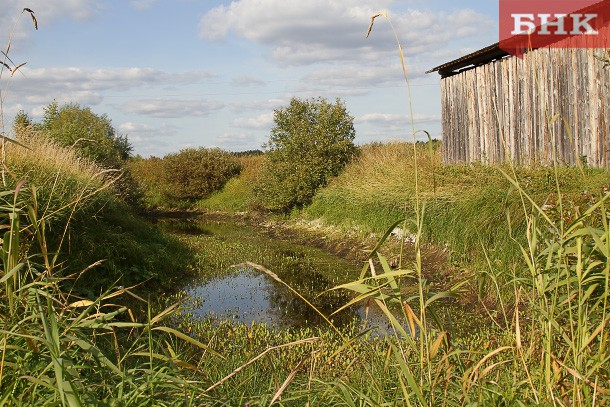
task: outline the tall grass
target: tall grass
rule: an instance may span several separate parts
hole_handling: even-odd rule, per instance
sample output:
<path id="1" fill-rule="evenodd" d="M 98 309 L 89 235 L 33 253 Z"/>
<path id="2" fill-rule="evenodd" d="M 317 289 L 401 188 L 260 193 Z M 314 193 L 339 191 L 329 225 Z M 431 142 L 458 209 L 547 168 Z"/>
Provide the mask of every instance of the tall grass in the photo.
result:
<path id="1" fill-rule="evenodd" d="M 14 187 L 20 179 L 36 190 L 38 216 L 45 222 L 49 243 L 55 245 L 56 252 L 54 259 L 57 265 L 71 259 L 60 267 L 64 276 L 79 271 L 98 261 L 102 262 L 95 270 L 84 274 L 77 282 L 79 293 L 92 297 L 116 283 L 127 286 L 147 280 L 160 284 L 171 285 L 171 279 L 180 277 L 187 269 L 189 253 L 178 241 L 160 233 L 152 226 L 137 216 L 113 187 L 123 174 L 119 171 L 101 168 L 69 148 L 62 147 L 53 142 L 42 132 L 33 132 L 27 129 L 17 129 L 21 145 L 10 143 L 6 147 L 7 186 Z"/>
<path id="2" fill-rule="evenodd" d="M 25 188 L 19 183 L 18 188 L 1 192 L 0 218 L 9 220 L 3 240 L 0 298 L 1 329 L 0 400 L 3 405 L 55 405 L 72 406 L 109 404 L 134 405 L 150 404 L 153 398 L 155 405 L 174 405 L 176 397 L 183 400 L 187 406 L 191 397 L 195 400 L 197 389 L 184 373 L 196 368 L 179 358 L 181 343 L 203 349 L 216 357 L 222 357 L 203 344 L 161 323 L 177 310 L 174 306 L 139 323 L 130 309 L 113 303 L 121 296 L 134 293 L 125 288 L 111 288 L 92 300 L 77 299 L 62 288 L 64 279 L 53 272 L 53 248 L 47 245 L 45 226 L 47 222 L 38 212 L 38 202 L 34 190 Z"/>
<path id="3" fill-rule="evenodd" d="M 434 292 L 422 274 L 421 241 L 427 231 L 425 219 L 431 216 L 424 200 L 434 201 L 445 194 L 442 181 L 437 185 L 437 180 L 452 169 L 431 170 L 432 175 L 421 179 L 417 146 L 413 143 L 413 172 L 410 190 L 413 195 L 403 209 L 408 218 L 393 223 L 374 250 L 360 280 L 336 287 L 353 291 L 357 297 L 352 301 L 374 301 L 388 315 L 395 341 L 387 341 L 386 365 L 397 377 L 397 390 L 390 399 L 371 388 L 360 388 L 344 380 L 338 384 L 346 404 L 375 405 L 396 402 L 407 405 L 605 405 L 610 399 L 610 352 L 607 347 L 608 302 L 610 274 L 608 255 L 610 226 L 606 207 L 609 194 L 584 191 L 585 202 L 567 205 L 568 198 L 562 189 L 559 165 L 547 169 L 548 181 L 544 192 L 527 183 L 530 170 L 513 167 L 484 169 L 504 187 L 501 214 L 507 215 L 502 232 L 522 254 L 510 264 L 497 264 L 490 260 L 489 246 L 484 237 L 500 223 L 484 223 L 475 228 L 481 250 L 489 266 L 482 273 L 493 288 L 489 292 L 496 300 L 496 309 L 504 318 L 501 324 L 490 314 L 499 329 L 488 329 L 496 338 L 486 344 L 471 340 L 460 344 L 435 316 L 434 307 L 445 299 L 460 294 L 460 284 L 443 292 Z M 391 231 L 404 222 L 404 228 L 414 235 L 415 259 L 393 271 L 380 251 Z M 373 196 L 377 189 L 388 190 L 387 186 L 377 187 L 373 180 L 371 189 L 354 193 Z M 432 179 L 433 195 L 420 194 L 420 187 Z M 473 215 L 465 213 L 461 216 L 481 216 L 481 205 L 473 208 Z M 398 46 L 408 87 L 403 50 L 399 42 Z M 587 182 L 587 176 L 581 167 L 578 179 Z M 387 17 L 386 12 L 372 16 L 370 32 L 376 17 Z M 454 217 L 455 222 L 466 222 L 470 219 Z M 334 187 L 345 193 L 338 180 Z M 542 204 L 540 192 L 547 193 Z M 464 186 L 458 177 L 457 188 Z"/>

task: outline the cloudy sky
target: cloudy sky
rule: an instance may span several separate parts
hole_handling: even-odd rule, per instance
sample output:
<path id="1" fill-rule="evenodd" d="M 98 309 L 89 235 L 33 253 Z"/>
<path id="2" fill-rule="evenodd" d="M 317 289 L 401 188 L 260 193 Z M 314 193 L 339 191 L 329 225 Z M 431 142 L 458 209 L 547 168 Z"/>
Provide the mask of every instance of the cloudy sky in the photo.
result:
<path id="1" fill-rule="evenodd" d="M 4 70 L 0 82 L 2 94 L 3 131 L 10 134 L 10 124 L 15 113 L 22 109 L 36 119 L 41 117 L 44 107 L 55 99 L 61 104 L 71 102 L 90 107 L 95 113 L 108 115 L 119 132 L 128 136 L 137 154 L 161 156 L 188 147 L 219 147 L 233 151 L 262 148 L 273 122 L 273 109 L 287 105 L 292 97 L 342 99 L 355 120 L 358 144 L 399 139 L 410 140 L 409 102 L 395 41 L 388 20 L 377 19 L 370 37 L 365 39 L 371 15 L 386 9 L 406 53 L 416 128 L 426 130 L 440 139 L 440 82 L 437 75 L 423 73 L 431 68 L 497 41 L 498 4 L 494 1 L 412 0 L 91 0 L 0 0 L 0 46 L 5 50 L 10 38 L 9 58 L 16 64 L 27 62 L 14 76 Z M 38 31 L 34 30 L 29 14 L 20 14 L 24 6 L 33 9 L 38 22 Z"/>

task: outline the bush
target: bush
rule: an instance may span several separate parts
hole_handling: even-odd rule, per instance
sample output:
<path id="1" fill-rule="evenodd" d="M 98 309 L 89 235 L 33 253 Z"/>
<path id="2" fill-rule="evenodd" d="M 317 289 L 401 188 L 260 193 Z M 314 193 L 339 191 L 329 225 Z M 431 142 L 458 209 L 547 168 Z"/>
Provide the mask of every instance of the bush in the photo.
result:
<path id="1" fill-rule="evenodd" d="M 287 211 L 294 207 L 302 206 L 308 203 L 319 188 L 327 184 L 330 177 L 338 175 L 356 152 L 353 142 L 355 135 L 353 119 L 347 111 L 343 102 L 338 99 L 333 104 L 322 98 L 303 100 L 293 98 L 288 107 L 274 110 L 274 122 L 269 141 L 266 145 L 267 153 L 261 178 L 256 188 L 257 199 L 263 208 L 276 211 Z"/>
<path id="2" fill-rule="evenodd" d="M 98 115 L 92 112 L 90 108 L 73 103 L 58 106 L 57 102 L 53 102 L 46 107 L 42 122 L 35 123 L 23 112 L 19 112 L 14 121 L 14 129 L 18 140 L 27 144 L 36 140 L 29 140 L 32 136 L 48 138 L 60 146 L 68 148 L 74 151 L 80 156 L 95 163 L 104 168 L 119 170 L 123 173 L 113 187 L 116 193 L 133 206 L 139 205 L 142 194 L 125 165 L 126 161 L 131 157 L 132 147 L 125 135 L 118 135 L 107 115 Z"/>
<path id="3" fill-rule="evenodd" d="M 161 192 L 167 200 L 174 203 L 185 202 L 190 203 L 207 197 L 214 192 L 222 188 L 226 182 L 241 171 L 242 167 L 238 160 L 230 153 L 217 148 L 209 149 L 203 147 L 198 149 L 189 148 L 176 153 L 165 156 L 163 160 L 163 172 Z"/>
<path id="4" fill-rule="evenodd" d="M 235 177 L 228 181 L 224 187 L 207 198 L 199 202 L 198 206 L 208 210 L 226 212 L 247 212 L 253 208 L 255 196 L 254 198 L 253 187 L 256 183 L 260 175 L 262 164 L 264 160 L 264 156 L 255 152 L 250 155 L 236 154 L 242 166 L 242 170 L 239 176 Z"/>
<path id="5" fill-rule="evenodd" d="M 138 187 L 143 192 L 142 201 L 145 207 L 153 208 L 166 206 L 165 198 L 162 191 L 165 186 L 164 175 L 164 164 L 162 159 L 154 156 L 147 158 L 137 156 L 128 161 L 126 165 L 128 170 Z"/>
<path id="6" fill-rule="evenodd" d="M 90 108 L 71 103 L 59 107 L 57 102 L 53 102 L 45 108 L 42 122 L 38 124 L 32 124 L 36 130 L 44 130 L 44 133 L 64 147 L 73 147 L 78 153 L 104 167 L 111 168 L 120 168 L 125 160 L 131 156 L 132 148 L 126 136 L 118 135 L 107 115 L 98 115 L 92 112 Z M 22 113 L 15 118 L 15 127 L 32 125 L 26 114 Z"/>

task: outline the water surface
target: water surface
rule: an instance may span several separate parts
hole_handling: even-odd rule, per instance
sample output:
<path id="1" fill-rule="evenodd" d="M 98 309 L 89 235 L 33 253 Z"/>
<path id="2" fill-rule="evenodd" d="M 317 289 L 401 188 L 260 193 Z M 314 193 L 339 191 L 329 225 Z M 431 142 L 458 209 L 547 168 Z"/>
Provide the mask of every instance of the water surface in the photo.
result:
<path id="1" fill-rule="evenodd" d="M 203 318 L 212 316 L 248 324 L 254 322 L 267 324 L 274 327 L 287 328 L 327 325 L 323 318 L 313 309 L 283 285 L 260 271 L 246 266 L 234 266 L 247 262 L 252 262 L 262 265 L 279 276 L 281 280 L 295 289 L 338 326 L 354 323 L 364 326 L 381 326 L 387 329 L 386 319 L 376 307 L 355 306 L 330 317 L 333 312 L 350 300 L 345 291 L 327 291 L 337 285 L 357 279 L 363 266 L 336 256 L 322 249 L 295 243 L 279 234 L 270 235 L 260 228 L 223 222 L 187 221 L 169 222 L 164 226 L 186 239 L 199 250 L 198 274 L 181 288 L 189 295 L 193 316 Z"/>

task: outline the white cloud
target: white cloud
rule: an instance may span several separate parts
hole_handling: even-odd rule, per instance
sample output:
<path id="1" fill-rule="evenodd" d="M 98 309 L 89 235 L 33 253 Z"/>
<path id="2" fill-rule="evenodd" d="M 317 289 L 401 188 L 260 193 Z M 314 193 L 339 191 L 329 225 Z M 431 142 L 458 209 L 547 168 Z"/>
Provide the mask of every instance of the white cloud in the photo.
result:
<path id="1" fill-rule="evenodd" d="M 203 117 L 211 115 L 211 114 L 224 108 L 224 104 L 219 102 L 202 100 L 168 99 L 149 99 L 147 100 L 136 100 L 127 102 L 120 107 L 126 112 L 136 114 L 157 118 L 178 118 L 198 116 Z"/>
<path id="2" fill-rule="evenodd" d="M 412 130 L 411 119 L 408 114 L 382 113 L 368 113 L 356 117 L 354 121 L 357 133 L 357 138 L 360 143 L 366 142 L 383 140 L 387 141 L 394 140 L 412 140 Z M 441 116 L 419 113 L 414 113 L 413 122 L 418 129 L 422 128 L 431 132 L 434 137 L 440 124 Z M 418 132 L 415 137 L 419 140 L 423 140 L 427 138 L 426 133 Z"/>
<path id="3" fill-rule="evenodd" d="M 24 96 L 22 99 L 30 105 L 47 105 L 54 100 L 60 104 L 71 103 L 75 103 L 87 106 L 95 106 L 101 104 L 103 100 L 103 96 L 99 92 L 91 91 L 68 91 L 60 92 L 53 96 L 49 94 L 35 94 Z"/>
<path id="4" fill-rule="evenodd" d="M 13 41 L 18 41 L 29 37 L 35 30 L 29 13 L 23 11 L 24 7 L 27 7 L 33 11 L 40 29 L 47 27 L 52 25 L 61 19 L 70 19 L 78 21 L 87 21 L 93 18 L 105 7 L 101 0 L 28 0 L 27 2 L 11 0 L 0 0 L 0 27 L 2 27 L 2 32 L 0 32 L 0 40 L 3 48 L 7 41 L 10 34 Z"/>
<path id="5" fill-rule="evenodd" d="M 265 113 L 253 118 L 238 118 L 234 120 L 232 124 L 237 127 L 249 129 L 270 129 L 273 122 L 274 117 L 273 112 L 269 113 Z"/>
<path id="6" fill-rule="evenodd" d="M 76 67 L 57 67 L 30 69 L 23 67 L 16 75 L 11 78 L 14 87 L 22 90 L 25 94 L 61 92 L 67 91 L 98 91 L 113 90 L 122 91 L 142 86 L 168 86 L 194 84 L 211 77 L 209 73 L 201 71 L 196 71 L 174 74 L 151 68 L 116 68 L 88 69 Z"/>
<path id="7" fill-rule="evenodd" d="M 372 113 L 368 113 L 360 116 L 355 119 L 356 123 L 364 123 L 387 124 L 401 126 L 411 123 L 411 119 L 409 115 L 405 114 Z M 413 114 L 413 122 L 418 123 L 437 122 L 441 120 L 440 116 L 433 115 L 419 114 Z"/>
<path id="8" fill-rule="evenodd" d="M 390 84 L 396 85 L 404 81 L 402 69 L 400 64 L 390 64 L 383 66 L 376 66 L 363 69 L 356 66 L 349 66 L 343 67 L 331 66 L 315 70 L 308 74 L 303 78 L 303 82 L 309 86 L 312 84 L 329 86 L 334 87 L 364 87 L 368 88 L 376 86 L 382 86 Z M 417 76 L 422 76 L 423 72 L 418 72 Z M 416 79 L 414 75 L 411 79 Z"/>
<path id="9" fill-rule="evenodd" d="M 380 64 L 380 59 L 396 54 L 396 43 L 388 23 L 382 19 L 376 20 L 371 36 L 365 41 L 364 36 L 372 15 L 380 9 L 391 5 L 391 0 L 374 1 L 370 0 L 314 0 L 299 2 L 280 0 L 236 0 L 227 5 L 221 5 L 209 11 L 200 21 L 200 38 L 211 40 L 223 40 L 232 34 L 257 43 L 270 46 L 273 59 L 279 63 L 290 65 L 304 65 L 328 61 L 345 61 Z M 465 37 L 493 32 L 494 23 L 489 17 L 471 10 L 463 10 L 450 14 L 428 10 L 408 10 L 401 13 L 390 14 L 390 17 L 399 34 L 404 50 L 411 55 L 423 54 L 447 45 L 450 41 Z"/>
<path id="10" fill-rule="evenodd" d="M 286 99 L 273 99 L 257 101 L 242 102 L 238 102 L 232 103 L 230 107 L 233 112 L 242 113 L 245 111 L 272 111 L 280 107 L 284 106 L 288 104 L 290 99 L 288 98 Z"/>
<path id="11" fill-rule="evenodd" d="M 53 23 L 57 20 L 65 18 L 81 21 L 86 21 L 92 18 L 100 12 L 104 7 L 104 2 L 100 0 L 55 0 L 51 1 L 47 0 L 28 0 L 27 6 L 34 11 L 36 15 L 40 20 L 39 24 L 49 23 Z"/>
<path id="12" fill-rule="evenodd" d="M 149 8 L 157 2 L 157 0 L 131 0 L 131 2 L 130 2 L 135 9 L 140 10 L 145 10 Z"/>
<path id="13" fill-rule="evenodd" d="M 176 126 L 164 123 L 159 126 L 155 126 L 143 123 L 126 122 L 119 125 L 118 128 L 119 132 L 123 134 L 128 134 L 131 140 L 131 136 L 138 137 L 154 138 L 161 137 L 168 137 L 176 135 L 180 129 Z"/>
<path id="14" fill-rule="evenodd" d="M 266 142 L 266 137 L 262 135 L 249 133 L 237 132 L 228 132 L 214 138 L 214 142 L 217 147 L 233 151 L 243 151 L 248 150 L 261 149 L 261 146 Z"/>
<path id="15" fill-rule="evenodd" d="M 5 101 L 6 107 L 10 107 L 12 101 L 17 101 L 28 106 L 26 110 L 32 110 L 35 117 L 35 112 L 40 112 L 42 107 L 55 100 L 61 104 L 72 102 L 88 106 L 94 106 L 102 104 L 109 93 L 121 94 L 132 89 L 149 90 L 153 88 L 172 88 L 185 85 L 196 84 L 212 76 L 208 72 L 196 71 L 180 73 L 171 73 L 151 68 L 119 68 L 87 69 L 75 67 L 57 67 L 30 69 L 23 67 L 18 73 L 4 82 Z"/>
<path id="16" fill-rule="evenodd" d="M 232 85 L 240 87 L 261 86 L 265 86 L 266 84 L 265 82 L 259 79 L 249 76 L 245 75 L 247 76 L 243 76 L 236 78 L 235 77 L 232 81 Z"/>
<path id="17" fill-rule="evenodd" d="M 117 128 L 120 133 L 128 136 L 129 141 L 133 145 L 136 152 L 144 156 L 162 156 L 170 152 L 175 152 L 178 147 L 182 148 L 182 145 L 178 146 L 175 139 L 182 130 L 176 126 L 164 123 L 158 126 L 142 123 L 130 122 L 126 122 L 119 125 Z"/>

